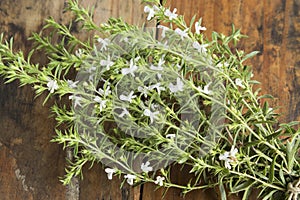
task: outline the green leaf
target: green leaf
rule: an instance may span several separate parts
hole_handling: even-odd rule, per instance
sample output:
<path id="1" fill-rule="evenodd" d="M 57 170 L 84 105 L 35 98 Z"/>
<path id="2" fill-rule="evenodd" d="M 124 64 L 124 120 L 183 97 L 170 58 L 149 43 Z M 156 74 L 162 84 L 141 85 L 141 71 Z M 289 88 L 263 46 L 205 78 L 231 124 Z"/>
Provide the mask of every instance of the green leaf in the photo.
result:
<path id="1" fill-rule="evenodd" d="M 246 189 L 243 195 L 242 200 L 248 200 L 248 198 L 252 190 L 250 186 L 249 188 Z"/>
<path id="2" fill-rule="evenodd" d="M 274 190 L 270 192 L 265 196 L 264 197 L 262 200 L 270 200 L 274 193 L 278 191 L 276 190 Z"/>
<path id="3" fill-rule="evenodd" d="M 279 176 L 283 184 L 286 185 L 286 181 L 284 176 L 282 168 L 284 167 L 282 167 L 279 171 Z"/>
<path id="4" fill-rule="evenodd" d="M 248 59 L 252 57 L 253 57 L 259 53 L 259 51 L 254 51 L 250 53 L 246 55 L 245 55 L 241 61 L 242 62 L 243 62 Z"/>
<path id="5" fill-rule="evenodd" d="M 254 182 L 253 180 L 250 180 L 246 181 L 242 183 L 237 184 L 237 186 L 233 187 L 231 192 L 236 193 L 246 190 L 251 187 L 251 184 L 252 186 Z"/>
<path id="6" fill-rule="evenodd" d="M 194 24 L 194 23 L 196 16 L 197 15 L 194 15 L 191 20 L 190 23 L 189 29 L 191 30 Z"/>
<path id="7" fill-rule="evenodd" d="M 269 180 L 269 182 L 273 183 L 274 179 L 274 175 L 276 160 L 278 155 L 276 155 L 273 160 L 270 167 Z"/>
<path id="8" fill-rule="evenodd" d="M 222 182 L 221 180 L 219 183 L 219 188 L 221 196 L 221 200 L 227 200 L 227 198 L 226 191 Z"/>
<path id="9" fill-rule="evenodd" d="M 273 99 L 275 98 L 271 95 L 269 94 L 265 94 L 260 96 L 259 95 L 258 99 L 263 99 L 266 98 Z"/>
<path id="10" fill-rule="evenodd" d="M 295 159 L 295 155 L 296 155 L 298 148 L 299 150 L 299 145 L 300 141 L 298 135 L 297 135 L 293 137 L 291 141 L 287 141 L 286 146 L 287 165 L 288 165 L 287 167 L 289 172 L 291 172 L 294 166 Z"/>
<path id="11" fill-rule="evenodd" d="M 267 141 L 278 138 L 278 137 L 281 133 L 280 129 L 279 131 L 278 129 L 276 132 L 266 137 L 266 139 Z"/>

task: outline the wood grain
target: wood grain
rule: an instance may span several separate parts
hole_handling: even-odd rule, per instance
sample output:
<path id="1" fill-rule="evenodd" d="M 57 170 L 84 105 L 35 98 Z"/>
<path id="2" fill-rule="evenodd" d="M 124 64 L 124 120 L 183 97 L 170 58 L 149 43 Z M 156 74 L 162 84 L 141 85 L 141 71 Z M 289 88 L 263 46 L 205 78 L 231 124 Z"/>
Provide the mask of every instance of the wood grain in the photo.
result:
<path id="1" fill-rule="evenodd" d="M 259 50 L 260 54 L 247 63 L 253 66 L 255 78 L 260 81 L 264 93 L 271 93 L 276 98 L 272 105 L 281 107 L 278 112 L 283 113 L 280 119 L 282 123 L 292 120 L 300 120 L 300 24 L 300 2 L 296 0 L 241 0 L 237 1 L 229 0 L 169 0 L 168 4 L 172 9 L 176 7 L 179 13 L 184 15 L 187 21 L 195 14 L 203 19 L 203 23 L 208 29 L 206 34 L 209 38 L 212 31 L 229 34 L 232 23 L 250 38 L 242 40 L 238 47 L 248 52 Z M 42 98 L 34 99 L 33 90 L 29 87 L 18 88 L 18 81 L 5 86 L 0 79 L 0 161 L 0 199 L 9 200 L 33 199 L 34 200 L 45 199 L 66 200 L 66 190 L 57 179 L 64 175 L 65 159 L 65 154 L 59 145 L 48 143 L 54 135 L 55 122 L 48 118 L 50 103 L 42 107 Z M 64 1 L 58 0 L 46 0 L 42 1 L 30 0 L 0 0 L 0 31 L 15 38 L 15 49 L 27 50 L 33 45 L 25 39 L 33 32 L 38 32 L 44 24 L 43 20 L 49 16 L 53 16 L 56 20 L 65 23 L 71 18 L 67 13 L 63 13 Z M 127 187 L 119 188 L 120 180 L 108 181 L 106 175 L 100 165 L 96 165 L 89 169 L 87 165 L 84 171 L 84 179 L 80 183 L 79 200 L 97 199 L 104 200 L 134 199 L 151 200 L 162 199 L 163 189 L 155 190 L 155 185 L 145 184 L 142 189 Z M 95 6 L 94 20 L 99 24 L 104 22 L 110 17 L 121 17 L 128 22 L 141 25 L 146 17 L 139 0 L 92 0 L 81 2 L 85 6 Z M 218 199 L 216 190 L 194 191 L 187 195 L 185 199 L 206 200 Z M 171 189 L 165 194 L 165 199 L 170 200 L 184 199 L 179 189 Z M 185 181 L 187 173 L 174 168 L 173 176 L 179 181 Z M 34 60 L 43 62 L 39 57 Z M 81 38 L 87 37 L 78 33 Z M 231 199 L 238 199 L 232 195 Z M 153 26 L 153 22 L 147 26 Z M 254 194 L 252 199 L 256 199 Z"/>

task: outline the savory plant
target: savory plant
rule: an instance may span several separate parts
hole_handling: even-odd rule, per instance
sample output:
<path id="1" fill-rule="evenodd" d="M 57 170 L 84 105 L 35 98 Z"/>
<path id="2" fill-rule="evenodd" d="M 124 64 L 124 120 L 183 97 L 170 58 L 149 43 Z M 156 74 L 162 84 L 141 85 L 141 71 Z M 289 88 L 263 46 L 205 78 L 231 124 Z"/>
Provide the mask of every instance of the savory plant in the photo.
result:
<path id="1" fill-rule="evenodd" d="M 299 131 L 294 128 L 297 122 L 279 124 L 277 111 L 269 106 L 267 98 L 271 99 L 271 95 L 261 95 L 259 89 L 254 91 L 253 86 L 259 83 L 253 79 L 251 67 L 244 64 L 247 59 L 255 56 L 257 52 L 248 53 L 234 48 L 238 41 L 245 36 L 232 26 L 232 34 L 227 36 L 213 31 L 210 39 L 204 35 L 206 28 L 201 25 L 201 19 L 192 18 L 188 26 L 182 16 L 164 6 L 157 0 L 144 0 L 147 20 L 155 20 L 159 25 L 153 28 L 130 25 L 121 19 L 111 18 L 105 23 L 98 26 L 93 20 L 93 13 L 79 6 L 77 0 L 69 0 L 67 10 L 73 12 L 76 23 L 80 24 L 82 33 L 87 32 L 90 37 L 85 41 L 79 40 L 72 32 L 70 26 L 57 23 L 52 18 L 48 19 L 43 33 L 34 33 L 30 39 L 37 43 L 26 58 L 22 52 L 13 52 L 13 40 L 5 41 L 3 33 L 0 38 L 0 73 L 8 83 L 18 79 L 21 85 L 32 85 L 37 95 L 47 93 L 46 101 L 55 95 L 60 98 L 52 108 L 57 124 L 56 137 L 52 140 L 72 149 L 74 160 L 67 168 L 62 183 L 69 184 L 73 176 L 80 176 L 83 165 L 90 163 L 102 163 L 109 180 L 118 175 L 130 185 L 151 182 L 164 188 L 176 187 L 182 189 L 184 193 L 199 189 L 219 187 L 222 200 L 226 198 L 226 192 L 242 194 L 246 200 L 253 189 L 260 189 L 259 197 L 263 199 L 297 199 L 300 190 L 299 155 Z M 189 170 L 191 177 L 187 184 L 180 184 L 173 180 L 170 169 L 176 163 Z M 44 53 L 48 59 L 46 64 L 42 65 L 31 62 L 31 57 L 38 51 Z"/>

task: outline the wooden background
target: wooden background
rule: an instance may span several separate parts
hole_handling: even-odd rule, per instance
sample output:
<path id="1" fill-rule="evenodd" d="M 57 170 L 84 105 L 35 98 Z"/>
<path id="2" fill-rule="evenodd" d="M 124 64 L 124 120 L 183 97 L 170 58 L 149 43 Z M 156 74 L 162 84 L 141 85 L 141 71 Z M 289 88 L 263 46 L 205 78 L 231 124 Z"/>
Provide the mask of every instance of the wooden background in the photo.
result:
<path id="1" fill-rule="evenodd" d="M 66 154 L 59 145 L 48 142 L 54 135 L 55 124 L 53 119 L 48 117 L 50 103 L 42 106 L 43 97 L 34 99 L 34 93 L 31 87 L 18 88 L 18 81 L 6 86 L 0 78 L 0 200 L 42 200 L 46 199 L 59 200 L 160 200 L 163 191 L 150 184 L 133 188 L 127 186 L 119 188 L 120 180 L 108 181 L 100 165 L 95 165 L 91 170 L 86 166 L 83 180 L 73 187 L 63 187 L 57 178 L 64 175 L 65 159 Z M 214 31 L 229 33 L 232 23 L 250 38 L 242 40 L 238 48 L 243 49 L 248 52 L 258 49 L 261 53 L 249 62 L 253 66 L 256 79 L 262 82 L 263 91 L 275 96 L 274 106 L 280 106 L 281 122 L 286 122 L 292 120 L 300 120 L 300 0 L 169 0 L 168 4 L 173 8 L 177 8 L 179 13 L 185 15 L 187 20 L 195 14 L 199 17 L 203 17 L 203 23 L 208 28 L 207 35 Z M 0 0 L 0 31 L 15 37 L 15 49 L 28 50 L 32 44 L 26 40 L 34 32 L 38 32 L 44 23 L 44 19 L 50 16 L 63 23 L 68 21 L 70 17 L 67 13 L 63 13 L 64 0 Z M 110 16 L 123 18 L 130 23 L 142 24 L 146 18 L 139 0 L 86 0 L 81 3 L 85 6 L 95 5 L 95 19 L 98 23 L 105 22 Z M 191 192 L 185 199 L 212 200 L 217 199 L 216 192 L 212 190 Z M 170 200 L 182 199 L 179 190 L 173 189 L 166 194 L 165 199 Z M 173 176 L 178 176 L 178 180 L 184 180 L 184 173 L 174 169 Z"/>

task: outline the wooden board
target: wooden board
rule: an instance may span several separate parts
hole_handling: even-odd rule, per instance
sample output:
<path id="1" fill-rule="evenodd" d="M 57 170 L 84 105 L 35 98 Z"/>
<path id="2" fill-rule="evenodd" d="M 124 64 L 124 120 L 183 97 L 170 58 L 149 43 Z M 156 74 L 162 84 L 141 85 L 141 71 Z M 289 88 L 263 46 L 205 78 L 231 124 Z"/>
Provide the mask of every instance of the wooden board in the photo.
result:
<path id="1" fill-rule="evenodd" d="M 59 145 L 48 142 L 54 135 L 55 121 L 48 117 L 50 103 L 42 107 L 42 98 L 34 99 L 33 91 L 30 87 L 18 88 L 18 82 L 8 85 L 4 85 L 2 80 L 0 80 L 0 184 L 0 199 L 6 200 L 40 199 L 71 200 L 92 200 L 96 199 L 111 200 L 127 199 L 142 200 L 157 200 L 162 198 L 162 189 L 156 190 L 154 184 L 145 184 L 141 189 L 128 187 L 119 188 L 120 180 L 108 181 L 100 165 L 96 165 L 90 170 L 87 165 L 84 171 L 84 180 L 79 182 L 77 194 L 72 197 L 67 192 L 68 188 L 63 187 L 57 178 L 64 175 L 65 159 L 65 153 Z M 283 113 L 280 121 L 300 120 L 300 20 L 300 0 L 241 0 L 237 1 L 229 0 L 169 0 L 168 4 L 173 8 L 177 8 L 179 13 L 184 14 L 187 21 L 195 14 L 203 19 L 203 23 L 208 29 L 207 36 L 214 30 L 226 34 L 230 32 L 232 23 L 250 38 L 241 41 L 238 47 L 248 52 L 259 49 L 260 54 L 248 62 L 253 66 L 255 78 L 262 82 L 263 92 L 273 94 L 276 98 L 273 106 L 280 106 L 279 112 Z M 61 22 L 67 22 L 70 16 L 62 12 L 64 5 L 64 1 L 58 0 L 46 0 L 42 1 L 30 0 L 0 0 L 0 31 L 15 37 L 15 49 L 27 50 L 33 45 L 25 39 L 33 32 L 38 32 L 42 27 L 44 19 L 50 16 Z M 146 17 L 139 0 L 91 0 L 81 2 L 85 6 L 95 6 L 95 14 L 94 18 L 99 24 L 106 21 L 111 16 L 124 18 L 127 22 L 141 25 Z M 207 200 L 218 199 L 214 190 L 192 192 L 184 199 Z M 170 189 L 164 199 L 171 200 L 183 199 L 180 190 Z M 178 181 L 184 181 L 186 173 L 175 168 L 174 175 L 178 177 Z M 35 61 L 41 61 L 38 57 Z"/>

